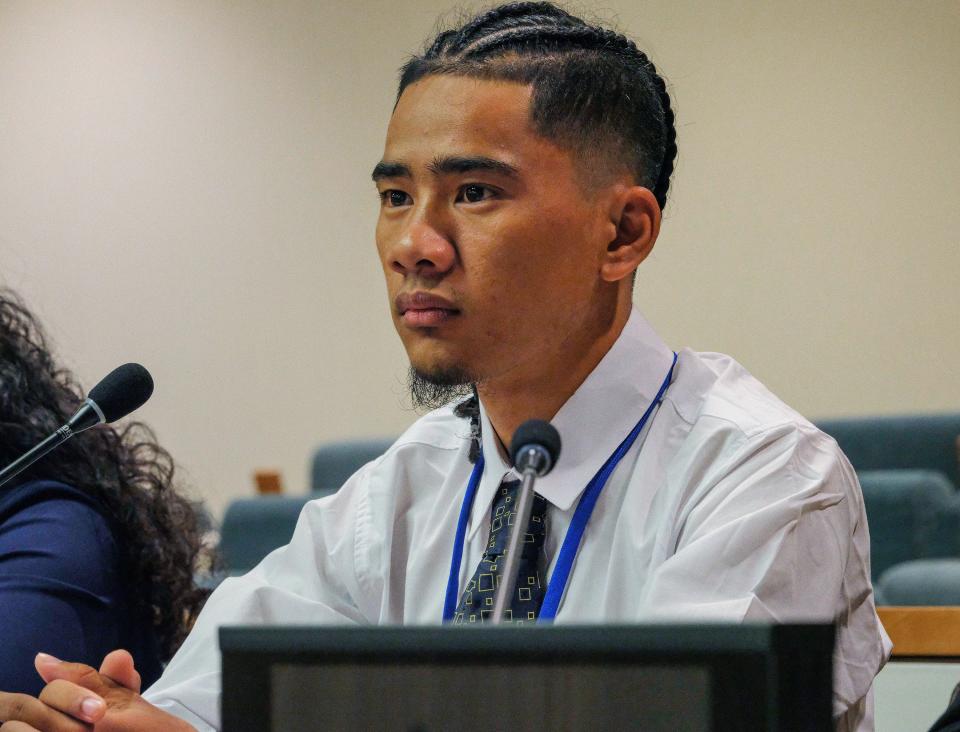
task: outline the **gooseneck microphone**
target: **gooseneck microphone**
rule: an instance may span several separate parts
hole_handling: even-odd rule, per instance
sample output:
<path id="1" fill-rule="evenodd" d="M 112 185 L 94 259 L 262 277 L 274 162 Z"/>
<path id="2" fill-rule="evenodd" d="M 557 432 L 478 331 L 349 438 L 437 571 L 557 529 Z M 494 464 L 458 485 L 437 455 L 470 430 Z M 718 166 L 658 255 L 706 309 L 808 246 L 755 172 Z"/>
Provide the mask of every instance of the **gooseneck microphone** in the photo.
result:
<path id="1" fill-rule="evenodd" d="M 515 468 L 521 473 L 522 481 L 514 523 L 503 559 L 504 563 L 500 583 L 495 592 L 491 619 L 493 624 L 501 624 L 506 608 L 510 605 L 516 582 L 521 550 L 521 540 L 527 532 L 533 503 L 535 479 L 549 473 L 556 463 L 560 453 L 561 441 L 558 431 L 544 420 L 527 420 L 517 429 L 511 441 L 510 452 Z"/>
<path id="2" fill-rule="evenodd" d="M 89 392 L 88 397 L 66 424 L 0 472 L 0 487 L 55 448 L 64 443 L 74 435 L 98 424 L 116 421 L 143 405 L 151 396 L 154 386 L 153 380 L 146 368 L 136 363 L 128 363 L 116 368 L 105 377 Z"/>

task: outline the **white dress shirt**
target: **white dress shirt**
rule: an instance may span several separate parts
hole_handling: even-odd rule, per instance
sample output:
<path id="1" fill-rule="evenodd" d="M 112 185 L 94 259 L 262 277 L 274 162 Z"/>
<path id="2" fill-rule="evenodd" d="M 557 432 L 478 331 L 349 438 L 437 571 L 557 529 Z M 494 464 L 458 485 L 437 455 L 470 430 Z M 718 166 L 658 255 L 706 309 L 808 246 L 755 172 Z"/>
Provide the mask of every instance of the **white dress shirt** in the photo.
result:
<path id="1" fill-rule="evenodd" d="M 857 477 L 834 441 L 784 404 L 728 356 L 682 350 L 664 400 L 610 478 L 590 519 L 555 620 L 559 623 L 682 621 L 837 622 L 838 632 L 834 662 L 834 713 L 839 730 L 871 729 L 870 686 L 892 647 L 876 615 L 870 579 L 869 534 Z M 447 406 L 420 418 L 384 455 L 360 469 L 335 495 L 307 503 L 289 545 L 273 552 L 246 576 L 226 580 L 212 595 L 187 640 L 145 698 L 206 731 L 219 727 L 220 660 L 216 630 L 224 624 L 439 624 L 459 512 L 472 467 L 468 460 L 469 425 Z M 537 482 L 536 490 L 548 501 L 546 551 L 552 567 L 582 490 L 647 409 L 671 366 L 672 354 L 636 309 L 617 342 L 552 421 L 564 441 L 556 469 Z M 496 488 L 511 468 L 480 405 L 485 467 L 468 525 L 460 577 L 461 589 L 472 575 L 487 543 L 490 510 Z"/>

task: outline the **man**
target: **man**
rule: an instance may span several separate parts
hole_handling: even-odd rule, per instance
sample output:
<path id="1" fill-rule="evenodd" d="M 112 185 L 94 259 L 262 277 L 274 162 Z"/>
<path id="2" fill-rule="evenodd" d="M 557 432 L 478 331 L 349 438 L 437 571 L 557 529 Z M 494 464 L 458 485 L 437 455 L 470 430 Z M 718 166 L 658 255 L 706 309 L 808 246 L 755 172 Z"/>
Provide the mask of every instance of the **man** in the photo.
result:
<path id="1" fill-rule="evenodd" d="M 411 361 L 413 394 L 424 400 L 474 395 L 422 417 L 380 458 L 361 469 L 335 496 L 307 504 L 290 545 L 270 556 L 248 575 L 225 582 L 209 601 L 190 637 L 144 701 L 129 656 L 119 651 L 106 658 L 99 672 L 40 656 L 37 669 L 49 683 L 39 700 L 0 697 L 0 713 L 42 729 L 76 729 L 75 720 L 98 721 L 97 730 L 217 728 L 219 679 L 216 628 L 223 623 L 393 623 L 484 622 L 489 579 L 516 488 L 504 447 L 523 420 L 551 419 L 565 442 L 556 470 L 538 482 L 539 500 L 529 530 L 536 543 L 511 606 L 513 620 L 555 616 L 557 622 L 643 622 L 654 618 L 777 621 L 836 621 L 835 715 L 839 729 L 870 728 L 870 687 L 890 648 L 874 610 L 869 574 L 869 538 L 856 477 L 834 442 L 780 402 L 728 357 L 685 350 L 675 357 L 631 304 L 633 274 L 656 242 L 676 151 L 672 111 L 663 81 L 647 58 L 626 37 L 585 23 L 546 3 L 522 3 L 493 9 L 446 33 L 404 68 L 382 160 L 373 171 L 382 202 L 376 237 L 394 321 Z M 575 513 L 590 514 L 582 537 L 570 528 Z M 564 578 L 558 556 L 573 553 Z M 468 483 L 476 492 L 464 507 Z"/>

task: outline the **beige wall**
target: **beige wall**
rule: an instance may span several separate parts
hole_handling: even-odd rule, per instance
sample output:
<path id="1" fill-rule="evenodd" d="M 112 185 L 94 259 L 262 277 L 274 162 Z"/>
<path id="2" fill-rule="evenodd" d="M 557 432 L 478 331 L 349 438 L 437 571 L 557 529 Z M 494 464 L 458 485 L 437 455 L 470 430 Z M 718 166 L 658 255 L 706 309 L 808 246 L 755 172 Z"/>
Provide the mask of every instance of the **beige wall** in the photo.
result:
<path id="1" fill-rule="evenodd" d="M 250 472 L 257 466 L 281 467 L 291 491 L 304 489 L 308 451 L 318 440 L 398 432 L 414 418 L 403 393 L 404 358 L 389 321 L 372 241 L 377 198 L 367 176 L 381 149 L 397 67 L 430 31 L 447 2 L 362 0 L 356 3 L 220 1 L 0 2 L 0 280 L 20 290 L 48 325 L 64 358 L 89 386 L 120 361 L 141 360 L 158 381 L 154 399 L 141 411 L 216 510 L 251 489 Z M 610 0 L 582 6 L 637 36 L 672 82 L 679 118 L 680 159 L 661 241 L 638 279 L 637 300 L 672 345 L 731 352 L 786 400 L 810 416 L 960 409 L 960 93 L 960 3 L 635 2 Z"/>

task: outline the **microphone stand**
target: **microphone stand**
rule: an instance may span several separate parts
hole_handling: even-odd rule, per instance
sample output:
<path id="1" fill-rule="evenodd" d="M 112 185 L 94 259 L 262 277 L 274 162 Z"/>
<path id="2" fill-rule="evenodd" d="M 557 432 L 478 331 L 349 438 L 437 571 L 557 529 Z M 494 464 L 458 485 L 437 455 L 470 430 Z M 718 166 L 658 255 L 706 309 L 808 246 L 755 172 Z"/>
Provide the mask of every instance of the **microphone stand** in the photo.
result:
<path id="1" fill-rule="evenodd" d="M 0 470 L 0 487 L 51 451 L 75 435 L 95 425 L 105 421 L 104 414 L 94 400 L 87 398 L 69 421 L 36 446 L 9 465 Z"/>
<path id="2" fill-rule="evenodd" d="M 68 425 L 64 425 L 28 452 L 0 471 L 0 487 L 52 450 L 70 438 L 73 434 Z"/>
<path id="3" fill-rule="evenodd" d="M 510 603 L 515 588 L 521 553 L 521 540 L 527 533 L 534 497 L 534 483 L 539 473 L 539 469 L 546 456 L 542 450 L 532 445 L 525 449 L 522 457 L 518 456 L 517 463 L 526 463 L 522 472 L 522 484 L 516 510 L 513 528 L 510 535 L 505 553 L 501 560 L 505 562 L 501 573 L 501 580 L 495 591 L 493 611 L 491 617 L 492 624 L 497 625 L 502 623 L 506 608 Z"/>

